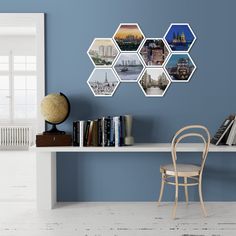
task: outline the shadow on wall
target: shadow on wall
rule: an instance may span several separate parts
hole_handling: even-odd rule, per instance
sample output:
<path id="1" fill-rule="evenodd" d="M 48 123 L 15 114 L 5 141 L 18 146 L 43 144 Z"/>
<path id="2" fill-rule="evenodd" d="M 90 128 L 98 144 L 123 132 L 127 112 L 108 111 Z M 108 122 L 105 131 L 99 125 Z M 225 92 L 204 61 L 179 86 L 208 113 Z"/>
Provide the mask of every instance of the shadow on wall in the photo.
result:
<path id="1" fill-rule="evenodd" d="M 174 134 L 167 134 L 166 129 L 167 125 L 169 127 L 174 126 L 171 124 L 172 120 L 169 120 L 162 117 L 158 117 L 158 121 L 157 122 L 157 117 L 144 115 L 137 115 L 137 117 L 134 113 L 133 131 L 133 135 L 136 143 L 145 143 L 166 142 L 171 142 L 173 135 Z M 165 137 L 168 136 L 167 138 Z"/>
<path id="2" fill-rule="evenodd" d="M 86 120 L 89 118 L 87 117 L 91 117 L 93 112 L 91 103 L 88 100 L 85 96 L 80 96 L 78 99 L 78 96 L 70 96 L 71 112 L 68 121 L 71 122 L 77 119 Z"/>
<path id="3" fill-rule="evenodd" d="M 155 133 L 156 127 L 155 126 L 157 122 L 155 121 L 154 117 L 145 117 L 145 118 L 142 116 L 134 116 L 133 125 L 133 134 L 136 143 L 141 143 L 154 142 L 156 138 Z"/>
<path id="4" fill-rule="evenodd" d="M 70 102 L 71 108 L 70 114 L 68 119 L 61 125 L 61 129 L 62 129 L 68 132 L 72 132 L 72 125 L 73 121 L 78 120 L 82 120 L 95 119 L 94 114 L 96 114 L 96 110 L 100 110 L 99 104 L 96 104 L 89 102 L 86 96 L 84 96 L 72 95 L 68 97 Z"/>

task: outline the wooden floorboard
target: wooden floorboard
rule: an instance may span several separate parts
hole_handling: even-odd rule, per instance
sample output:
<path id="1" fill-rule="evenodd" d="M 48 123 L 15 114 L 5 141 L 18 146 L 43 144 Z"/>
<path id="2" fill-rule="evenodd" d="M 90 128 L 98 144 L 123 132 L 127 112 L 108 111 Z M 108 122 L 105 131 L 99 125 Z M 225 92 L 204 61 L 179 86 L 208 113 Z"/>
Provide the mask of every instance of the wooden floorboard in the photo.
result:
<path id="1" fill-rule="evenodd" d="M 236 235 L 236 202 L 209 202 L 206 205 L 209 215 L 206 219 L 202 215 L 200 204 L 196 202 L 191 203 L 187 207 L 185 203 L 180 203 L 177 210 L 177 219 L 172 221 L 171 217 L 172 203 L 162 203 L 160 207 L 157 207 L 156 203 L 150 202 L 114 203 L 110 202 L 96 203 L 64 203 L 58 204 L 58 208 L 53 210 L 37 211 L 33 203 L 28 203 L 2 202 L 0 205 L 0 236 L 81 236 L 121 236 L 125 235 L 130 236 L 163 236 L 167 235 L 182 236 L 232 236 Z"/>

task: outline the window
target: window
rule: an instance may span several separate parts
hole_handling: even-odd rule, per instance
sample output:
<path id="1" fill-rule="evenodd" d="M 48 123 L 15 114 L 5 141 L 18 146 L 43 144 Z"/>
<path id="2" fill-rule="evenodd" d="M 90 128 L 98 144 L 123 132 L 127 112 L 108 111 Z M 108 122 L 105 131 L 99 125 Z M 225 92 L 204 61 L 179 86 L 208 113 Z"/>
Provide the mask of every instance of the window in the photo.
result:
<path id="1" fill-rule="evenodd" d="M 9 119 L 10 113 L 10 109 L 9 111 L 10 105 L 9 101 L 10 91 L 10 82 L 9 77 L 10 73 L 9 64 L 9 56 L 7 55 L 3 55 L 5 56 L 0 56 L 0 119 Z"/>
<path id="2" fill-rule="evenodd" d="M 39 13 L 35 14 L 21 13 L 6 13 L 0 15 L 0 104 L 0 126 L 17 125 L 32 126 L 32 137 L 35 137 L 36 129 L 40 132 L 44 129 L 44 121 L 41 116 L 37 117 L 36 123 L 36 97 L 35 93 L 37 89 L 37 101 L 44 97 L 44 19 L 44 14 Z M 22 151 L 10 151 L 8 152 L 0 152 L 0 186 L 1 192 L 0 197 L 0 201 L 22 201 L 35 200 L 36 194 L 36 174 L 36 154 L 32 152 Z"/>
<path id="3" fill-rule="evenodd" d="M 1 55 L 0 58 L 0 121 L 10 121 L 11 123 L 27 121 L 36 119 L 37 107 L 37 87 L 36 64 L 36 56 L 30 55 L 14 55 L 11 51 L 8 55 Z"/>

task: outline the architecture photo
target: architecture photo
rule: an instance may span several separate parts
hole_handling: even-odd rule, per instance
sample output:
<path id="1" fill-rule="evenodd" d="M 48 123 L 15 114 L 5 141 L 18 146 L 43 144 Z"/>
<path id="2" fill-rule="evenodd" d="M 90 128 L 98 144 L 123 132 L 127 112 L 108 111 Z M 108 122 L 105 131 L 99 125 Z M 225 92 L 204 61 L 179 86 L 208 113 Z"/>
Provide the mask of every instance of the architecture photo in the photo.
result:
<path id="1" fill-rule="evenodd" d="M 144 72 L 139 81 L 139 84 L 141 88 L 146 96 L 163 96 L 165 92 L 170 84 L 170 81 L 167 76 L 165 72 L 162 68 L 147 68 Z"/>
<path id="2" fill-rule="evenodd" d="M 127 24 L 120 24 L 120 25 L 115 33 L 113 37 L 114 39 L 121 51 L 137 51 L 140 45 L 144 38 L 144 36 L 141 30 L 138 25 L 139 24 L 128 23 L 130 24 L 125 23 Z"/>
<path id="3" fill-rule="evenodd" d="M 112 96 L 116 89 L 119 83 L 118 79 L 117 78 L 112 69 L 105 69 L 100 68 L 102 69 L 94 69 L 87 82 L 88 84 L 95 96 Z"/>
<path id="4" fill-rule="evenodd" d="M 95 66 L 103 67 L 106 66 L 111 66 L 113 63 L 119 52 L 116 46 L 111 38 L 103 39 L 96 38 L 91 45 L 88 51 L 88 54 Z"/>
<path id="5" fill-rule="evenodd" d="M 137 53 L 121 53 L 118 58 L 114 65 L 114 69 L 118 76 L 121 82 L 136 82 L 139 77 L 144 67 L 141 60 L 138 55 Z"/>
<path id="6" fill-rule="evenodd" d="M 171 24 L 164 37 L 170 47 L 172 51 L 179 51 L 188 52 L 196 39 L 196 37 L 193 32 L 189 24 L 185 23 L 178 23 L 174 24 Z"/>
<path id="7" fill-rule="evenodd" d="M 141 47 L 140 52 L 139 52 L 141 56 L 145 63 L 145 65 L 149 67 L 162 66 L 166 60 L 170 53 L 170 52 L 167 45 L 166 45 L 164 40 L 160 38 L 147 38 L 149 39 L 145 39 L 144 43 Z"/>

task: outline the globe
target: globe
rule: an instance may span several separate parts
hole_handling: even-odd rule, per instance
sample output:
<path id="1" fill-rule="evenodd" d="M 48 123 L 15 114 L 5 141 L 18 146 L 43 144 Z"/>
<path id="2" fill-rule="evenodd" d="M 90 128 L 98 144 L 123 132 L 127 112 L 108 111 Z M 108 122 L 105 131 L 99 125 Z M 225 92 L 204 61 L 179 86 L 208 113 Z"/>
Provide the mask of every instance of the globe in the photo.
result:
<path id="1" fill-rule="evenodd" d="M 44 97 L 44 98 L 41 103 L 41 112 L 44 118 L 48 123 L 53 125 L 52 129 L 48 131 L 43 132 L 46 133 L 54 133 L 52 134 L 59 133 L 64 133 L 66 132 L 57 130 L 56 125 L 61 123 L 65 121 L 69 115 L 70 111 L 70 104 L 68 99 L 63 93 L 55 94 L 57 93 L 53 93 Z"/>

